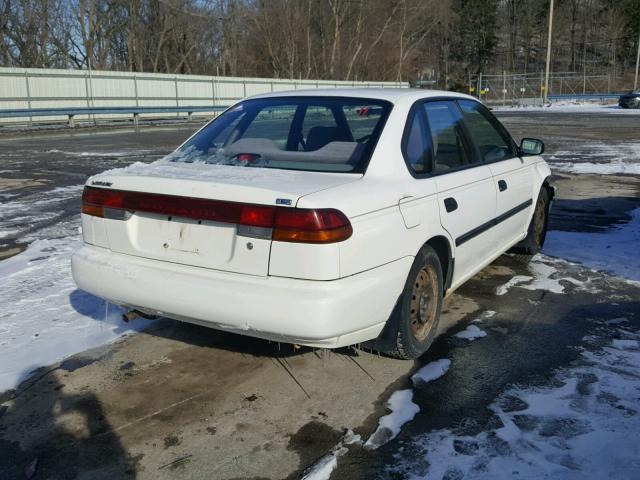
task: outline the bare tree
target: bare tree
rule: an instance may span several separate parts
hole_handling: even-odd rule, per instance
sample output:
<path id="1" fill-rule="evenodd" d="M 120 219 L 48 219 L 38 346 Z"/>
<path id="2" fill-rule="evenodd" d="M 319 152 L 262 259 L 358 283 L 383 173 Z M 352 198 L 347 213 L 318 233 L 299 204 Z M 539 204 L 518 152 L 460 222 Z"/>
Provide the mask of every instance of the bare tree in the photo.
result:
<path id="1" fill-rule="evenodd" d="M 464 88 L 469 72 L 533 72 L 542 69 L 548 0 L 0 0 L 0 65 L 15 66 L 105 69 L 136 71 L 304 78 L 402 80 L 430 77 L 442 88 Z M 554 70 L 616 73 L 622 75 L 632 70 L 631 54 L 640 31 L 640 0 L 560 0 L 554 31 Z"/>

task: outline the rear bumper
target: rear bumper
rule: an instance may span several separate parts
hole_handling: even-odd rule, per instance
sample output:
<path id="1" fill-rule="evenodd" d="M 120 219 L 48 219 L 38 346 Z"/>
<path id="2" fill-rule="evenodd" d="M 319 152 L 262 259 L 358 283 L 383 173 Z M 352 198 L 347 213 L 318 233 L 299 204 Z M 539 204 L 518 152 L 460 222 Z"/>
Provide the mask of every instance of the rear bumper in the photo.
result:
<path id="1" fill-rule="evenodd" d="M 79 288 L 117 304 L 217 329 L 273 340 L 312 346 L 334 348 L 361 342 L 377 337 L 389 316 L 402 290 L 413 259 L 407 257 L 356 275 L 332 281 L 314 281 L 275 277 L 261 277 L 223 272 L 146 259 L 114 253 L 107 249 L 85 245 L 72 256 L 72 270 L 74 279 Z"/>

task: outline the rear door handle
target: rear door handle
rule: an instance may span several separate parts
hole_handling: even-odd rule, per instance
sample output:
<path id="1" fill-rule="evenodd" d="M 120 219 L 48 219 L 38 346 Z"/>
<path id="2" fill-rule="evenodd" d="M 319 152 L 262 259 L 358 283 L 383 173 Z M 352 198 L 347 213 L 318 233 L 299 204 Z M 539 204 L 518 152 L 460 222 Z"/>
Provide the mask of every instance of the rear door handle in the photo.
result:
<path id="1" fill-rule="evenodd" d="M 505 191 L 507 188 L 507 184 L 505 180 L 499 180 L 498 183 L 499 191 Z"/>
<path id="2" fill-rule="evenodd" d="M 458 207 L 458 205 L 455 199 L 451 197 L 444 199 L 444 205 L 447 212 L 451 212 L 456 210 Z"/>

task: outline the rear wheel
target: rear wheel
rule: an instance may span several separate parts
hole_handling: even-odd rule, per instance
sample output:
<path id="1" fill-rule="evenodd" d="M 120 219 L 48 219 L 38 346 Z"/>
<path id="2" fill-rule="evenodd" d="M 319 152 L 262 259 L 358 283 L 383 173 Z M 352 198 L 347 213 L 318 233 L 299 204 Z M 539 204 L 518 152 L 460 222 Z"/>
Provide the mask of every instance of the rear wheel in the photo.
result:
<path id="1" fill-rule="evenodd" d="M 395 344 L 392 350 L 387 352 L 391 355 L 403 359 L 414 359 L 425 353 L 434 340 L 439 320 L 443 294 L 443 283 L 442 270 L 439 258 L 434 249 L 427 245 L 420 250 L 413 264 L 406 282 L 400 302 L 400 308 L 398 314 L 392 319 Z"/>
<path id="2" fill-rule="evenodd" d="M 518 253 L 532 256 L 540 252 L 544 244 L 546 237 L 548 221 L 549 205 L 549 195 L 547 190 L 544 186 L 540 191 L 532 218 L 529 226 L 527 235 L 523 241 L 517 245 L 514 250 Z"/>

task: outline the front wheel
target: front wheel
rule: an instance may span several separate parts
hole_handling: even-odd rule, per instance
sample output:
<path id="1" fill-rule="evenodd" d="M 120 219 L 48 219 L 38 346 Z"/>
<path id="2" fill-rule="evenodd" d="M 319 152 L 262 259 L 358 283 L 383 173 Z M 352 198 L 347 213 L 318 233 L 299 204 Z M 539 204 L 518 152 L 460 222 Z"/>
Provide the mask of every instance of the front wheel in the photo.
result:
<path id="1" fill-rule="evenodd" d="M 544 186 L 540 191 L 532 218 L 529 226 L 527 235 L 524 240 L 517 245 L 514 250 L 518 253 L 521 253 L 532 256 L 538 253 L 542 250 L 546 236 L 548 223 L 549 205 L 549 195 L 547 190 Z"/>
<path id="2" fill-rule="evenodd" d="M 422 248 L 415 259 L 407 279 L 400 301 L 399 310 L 395 316 L 391 319 L 393 332 L 394 342 L 393 348 L 387 353 L 395 357 L 403 359 L 414 359 L 425 353 L 432 343 L 435 337 L 440 316 L 443 294 L 443 280 L 442 269 L 439 258 L 434 249 L 427 245 Z"/>

